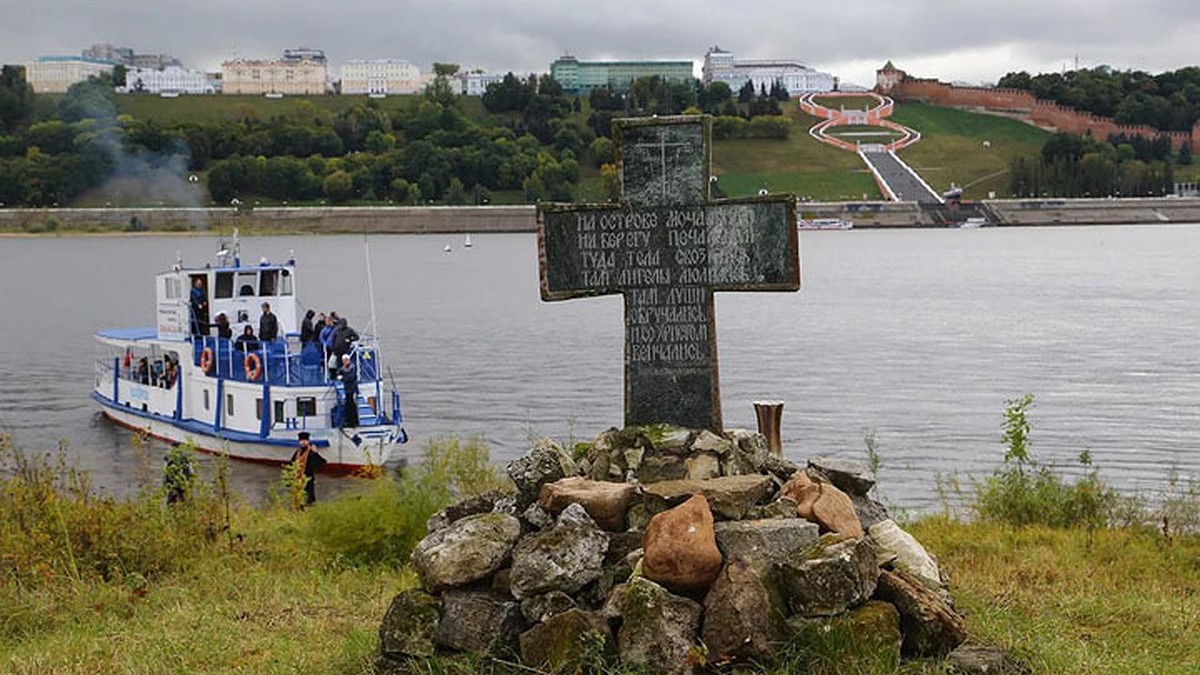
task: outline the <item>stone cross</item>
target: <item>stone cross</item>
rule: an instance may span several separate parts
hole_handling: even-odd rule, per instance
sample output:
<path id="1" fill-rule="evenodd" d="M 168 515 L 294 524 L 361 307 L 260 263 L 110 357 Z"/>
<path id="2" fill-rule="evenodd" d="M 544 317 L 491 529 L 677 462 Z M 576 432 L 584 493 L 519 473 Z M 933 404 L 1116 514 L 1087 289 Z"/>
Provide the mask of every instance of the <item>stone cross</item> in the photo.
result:
<path id="1" fill-rule="evenodd" d="M 542 205 L 537 212 L 541 296 L 544 301 L 621 293 L 624 298 L 625 332 L 625 425 L 665 424 L 722 430 L 713 303 L 713 291 L 796 291 L 801 286 L 794 196 L 782 195 L 746 199 L 713 201 L 709 200 L 711 119 L 707 115 L 614 120 L 614 128 L 622 197 L 618 205 Z"/>

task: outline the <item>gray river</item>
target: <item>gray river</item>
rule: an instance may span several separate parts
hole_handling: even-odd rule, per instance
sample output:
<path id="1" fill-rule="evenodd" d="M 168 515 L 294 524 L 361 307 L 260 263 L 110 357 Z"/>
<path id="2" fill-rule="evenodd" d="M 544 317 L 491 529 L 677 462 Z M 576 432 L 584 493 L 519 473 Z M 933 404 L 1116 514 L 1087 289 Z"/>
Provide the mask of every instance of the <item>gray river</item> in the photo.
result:
<path id="1" fill-rule="evenodd" d="M 783 434 L 786 454 L 797 462 L 815 453 L 865 457 L 864 435 L 872 430 L 883 461 L 879 487 L 886 502 L 912 510 L 931 508 L 936 473 L 983 476 L 1001 462 L 1000 423 L 1005 399 L 1034 393 L 1032 453 L 1072 471 L 1079 451 L 1090 450 L 1104 477 L 1124 491 L 1154 490 L 1172 470 L 1200 477 L 1200 226 L 807 232 L 801 236 L 803 289 L 798 293 L 723 293 L 716 300 L 722 398 L 726 426 L 754 427 L 753 399 L 786 400 Z M 545 303 L 539 300 L 535 238 L 529 234 L 475 235 L 470 249 L 455 235 L 267 237 L 242 239 L 244 259 L 285 258 L 292 249 L 300 266 L 297 288 L 303 302 L 319 310 L 336 309 L 361 330 L 371 322 L 365 259 L 369 248 L 382 346 L 405 403 L 409 461 L 417 461 L 428 438 L 453 434 L 485 437 L 499 463 L 522 453 L 532 435 L 584 440 L 621 421 L 623 322 L 619 296 Z M 22 447 L 52 449 L 62 440 L 99 488 L 119 494 L 133 487 L 140 461 L 129 434 L 100 418 L 89 396 L 94 361 L 93 332 L 99 328 L 152 325 L 154 273 L 169 268 L 178 253 L 191 265 L 212 261 L 216 238 L 156 237 L 0 238 L 0 431 L 10 432 Z M 248 499 L 259 500 L 277 470 L 234 462 L 234 483 Z M 321 478 L 319 488 L 328 494 L 352 479 Z"/>

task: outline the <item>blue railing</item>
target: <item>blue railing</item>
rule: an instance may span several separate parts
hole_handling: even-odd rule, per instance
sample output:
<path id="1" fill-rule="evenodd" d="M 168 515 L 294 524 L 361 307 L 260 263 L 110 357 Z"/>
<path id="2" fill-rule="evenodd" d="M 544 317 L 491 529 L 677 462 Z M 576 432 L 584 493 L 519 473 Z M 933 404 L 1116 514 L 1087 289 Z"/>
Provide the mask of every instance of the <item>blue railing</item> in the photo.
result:
<path id="1" fill-rule="evenodd" d="M 329 383 L 326 352 L 310 343 L 297 353 L 290 352 L 286 341 L 240 343 L 225 338 L 205 337 L 193 341 L 193 364 L 200 367 L 204 349 L 211 350 L 213 363 L 208 376 L 242 382 L 266 382 L 272 385 L 287 386 L 321 386 Z M 359 382 L 375 382 L 378 378 L 377 354 L 375 348 L 356 346 L 351 353 L 358 368 Z M 262 371 L 258 379 L 252 380 L 247 375 L 246 359 L 249 354 L 257 355 Z"/>

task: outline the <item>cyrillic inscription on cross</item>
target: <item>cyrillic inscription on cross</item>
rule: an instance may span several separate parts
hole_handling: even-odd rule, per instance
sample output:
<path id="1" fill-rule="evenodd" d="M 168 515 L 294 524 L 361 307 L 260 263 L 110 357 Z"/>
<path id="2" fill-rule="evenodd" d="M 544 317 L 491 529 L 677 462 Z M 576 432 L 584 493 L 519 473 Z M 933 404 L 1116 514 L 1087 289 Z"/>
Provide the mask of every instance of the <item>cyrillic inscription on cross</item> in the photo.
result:
<path id="1" fill-rule="evenodd" d="M 787 195 L 738 200 L 709 201 L 711 119 L 707 115 L 616 120 L 614 126 L 623 201 L 614 205 L 545 205 L 538 208 L 538 235 L 542 299 L 547 301 L 620 293 L 625 297 L 625 424 L 632 425 L 667 423 L 693 428 L 722 429 L 713 302 L 713 291 L 795 291 L 801 287 L 794 197 Z"/>

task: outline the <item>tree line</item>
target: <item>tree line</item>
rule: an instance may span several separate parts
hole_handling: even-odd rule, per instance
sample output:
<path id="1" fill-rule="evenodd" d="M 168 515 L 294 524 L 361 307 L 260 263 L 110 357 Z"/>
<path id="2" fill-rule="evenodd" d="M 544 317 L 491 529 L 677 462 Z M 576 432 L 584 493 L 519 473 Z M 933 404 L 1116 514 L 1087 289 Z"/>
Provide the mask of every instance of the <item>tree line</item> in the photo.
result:
<path id="1" fill-rule="evenodd" d="M 264 118 L 250 111 L 235 120 L 171 123 L 119 115 L 112 76 L 102 75 L 72 86 L 50 109 L 39 114 L 21 68 L 6 66 L 0 76 L 0 204 L 42 206 L 65 204 L 112 179 L 164 168 L 182 181 L 187 174 L 203 176 L 212 200 L 220 204 L 257 198 L 302 202 L 388 201 L 407 205 L 436 201 L 453 204 L 486 202 L 494 191 L 518 191 L 526 201 L 571 201 L 577 198 L 582 161 L 600 168 L 605 195 L 615 197 L 611 120 L 619 117 L 655 114 L 708 113 L 717 115 L 714 134 L 717 138 L 787 138 L 791 120 L 779 114 L 788 93 L 779 84 L 756 93 L 751 83 L 735 94 L 725 83 L 674 82 L 651 76 L 633 81 L 627 93 L 598 89 L 587 98 L 591 112 L 584 118 L 582 99 L 566 95 L 557 81 L 546 75 L 521 79 L 512 74 L 489 86 L 482 100 L 487 116 L 476 120 L 465 113 L 447 78 L 452 68 L 441 68 L 435 81 L 404 110 L 388 112 L 371 100 L 332 113 L 301 99 L 291 112 Z"/>
<path id="2" fill-rule="evenodd" d="M 1112 136 L 1106 143 L 1090 137 L 1060 132 L 1053 135 L 1046 141 L 1039 156 L 1033 158 L 1017 157 L 1010 164 L 1010 192 L 1017 197 L 1114 197 L 1161 196 L 1172 193 L 1174 186 L 1174 164 L 1176 159 L 1166 138 L 1147 140 L 1140 137 Z M 1182 149 L 1177 159 L 1190 163 L 1190 152 Z"/>
<path id="3" fill-rule="evenodd" d="M 1188 67 L 1155 75 L 1140 71 L 1122 71 L 1103 66 L 1094 68 L 1034 75 L 1024 71 L 1010 72 L 1000 79 L 997 86 L 1028 91 L 1039 99 L 1052 101 L 1100 116 L 1112 118 L 1118 123 L 1149 126 L 1165 131 L 1191 131 L 1200 116 L 1200 67 Z"/>

